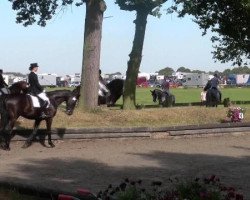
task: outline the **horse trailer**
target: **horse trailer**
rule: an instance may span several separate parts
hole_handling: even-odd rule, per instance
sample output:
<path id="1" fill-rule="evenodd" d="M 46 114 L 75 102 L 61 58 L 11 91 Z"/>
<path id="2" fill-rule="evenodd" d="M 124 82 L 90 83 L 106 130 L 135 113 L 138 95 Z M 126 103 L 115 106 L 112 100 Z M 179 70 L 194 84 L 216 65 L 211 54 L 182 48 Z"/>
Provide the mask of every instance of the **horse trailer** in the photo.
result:
<path id="1" fill-rule="evenodd" d="M 182 81 L 182 85 L 188 87 L 204 87 L 207 83 L 209 79 L 209 74 L 203 73 L 190 73 L 188 74 L 184 74 L 183 77 Z"/>
<path id="2" fill-rule="evenodd" d="M 40 84 L 41 85 L 45 87 L 56 87 L 57 85 L 57 75 L 55 74 L 38 74 L 38 80 Z"/>

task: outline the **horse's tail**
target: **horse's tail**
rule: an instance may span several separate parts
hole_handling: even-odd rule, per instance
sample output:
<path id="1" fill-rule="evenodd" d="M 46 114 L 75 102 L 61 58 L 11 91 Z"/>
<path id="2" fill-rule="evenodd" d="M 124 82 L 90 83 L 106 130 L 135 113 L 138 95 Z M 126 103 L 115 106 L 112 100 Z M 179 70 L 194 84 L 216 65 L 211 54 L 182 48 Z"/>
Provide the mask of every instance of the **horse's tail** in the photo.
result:
<path id="1" fill-rule="evenodd" d="M 7 95 L 1 95 L 0 98 L 0 107 L 1 123 L 2 127 L 5 123 L 6 125 L 6 123 L 8 119 L 8 115 L 6 107 L 6 99 Z"/>

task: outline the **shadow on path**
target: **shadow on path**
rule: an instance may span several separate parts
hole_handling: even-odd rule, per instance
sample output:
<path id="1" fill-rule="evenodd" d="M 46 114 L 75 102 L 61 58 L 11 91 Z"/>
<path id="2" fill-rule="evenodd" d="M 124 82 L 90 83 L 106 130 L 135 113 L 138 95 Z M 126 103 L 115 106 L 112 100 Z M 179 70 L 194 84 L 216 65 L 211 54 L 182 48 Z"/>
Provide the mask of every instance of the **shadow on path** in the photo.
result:
<path id="1" fill-rule="evenodd" d="M 114 167 L 90 160 L 70 158 L 60 159 L 55 158 L 39 160 L 35 159 L 27 159 L 25 164 L 13 164 L 11 167 L 14 173 L 7 173 L 3 176 L 0 177 L 0 180 L 14 181 L 14 182 L 41 186 L 46 188 L 61 189 L 59 190 L 73 191 L 79 187 L 89 189 L 95 193 L 106 188 L 110 183 L 114 185 L 120 183 L 124 178 L 141 179 L 146 181 L 157 180 L 161 180 L 168 184 L 169 177 L 174 177 L 191 178 L 207 176 L 214 174 L 220 177 L 221 181 L 227 185 L 235 187 L 244 194 L 245 199 L 250 199 L 250 175 L 249 171 L 250 167 L 250 156 L 243 157 L 239 158 L 222 156 L 199 154 L 167 153 L 159 151 L 151 151 L 153 152 L 140 154 L 128 153 L 131 155 L 147 161 L 152 161 L 157 163 L 157 166 L 147 166 L 135 167 L 131 165 L 131 167 Z M 250 149 L 242 147 L 248 152 Z M 241 148 L 238 145 L 233 148 Z M 22 174 L 22 176 L 16 176 L 16 174 Z"/>

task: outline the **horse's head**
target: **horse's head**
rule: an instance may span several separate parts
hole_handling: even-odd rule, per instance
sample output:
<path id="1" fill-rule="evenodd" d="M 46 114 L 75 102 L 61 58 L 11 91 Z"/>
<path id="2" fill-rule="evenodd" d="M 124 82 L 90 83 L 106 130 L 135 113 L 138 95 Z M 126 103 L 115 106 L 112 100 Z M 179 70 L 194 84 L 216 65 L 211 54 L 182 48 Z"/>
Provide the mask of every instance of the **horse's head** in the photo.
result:
<path id="1" fill-rule="evenodd" d="M 157 95 L 155 90 L 151 91 L 150 89 L 151 94 L 153 98 L 153 102 L 156 102 L 157 100 Z"/>
<path id="2" fill-rule="evenodd" d="M 67 99 L 66 104 L 66 114 L 71 115 L 72 115 L 75 108 L 76 104 L 79 99 L 80 95 L 80 86 L 77 86 L 72 92 L 69 98 Z"/>

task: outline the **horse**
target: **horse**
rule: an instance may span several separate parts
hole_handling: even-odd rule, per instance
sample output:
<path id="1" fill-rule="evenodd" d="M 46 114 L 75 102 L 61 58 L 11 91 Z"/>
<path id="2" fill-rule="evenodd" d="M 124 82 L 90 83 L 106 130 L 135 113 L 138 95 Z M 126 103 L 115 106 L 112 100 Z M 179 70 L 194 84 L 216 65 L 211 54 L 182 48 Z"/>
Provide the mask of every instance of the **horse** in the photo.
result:
<path id="1" fill-rule="evenodd" d="M 80 87 L 76 87 L 73 91 L 67 90 L 59 90 L 55 91 L 47 92 L 47 94 L 50 100 L 50 107 L 46 109 L 48 109 L 48 114 L 49 116 L 44 119 L 40 117 L 41 113 L 41 108 L 34 108 L 31 99 L 30 95 L 20 94 L 15 94 L 3 95 L 0 99 L 1 122 L 2 124 L 1 129 L 3 140 L 2 149 L 6 150 L 10 150 L 10 141 L 13 136 L 14 138 L 13 129 L 14 125 L 17 119 L 21 116 L 31 120 L 35 120 L 34 124 L 34 128 L 31 134 L 28 138 L 22 148 L 28 148 L 32 143 L 32 142 L 36 135 L 39 126 L 42 120 L 46 120 L 46 125 L 48 137 L 48 143 L 51 147 L 55 147 L 51 139 L 51 128 L 53 120 L 57 112 L 57 108 L 62 102 L 66 102 L 66 114 L 72 115 L 77 102 L 80 96 Z"/>
<path id="2" fill-rule="evenodd" d="M 103 96 L 99 95 L 98 97 L 98 104 L 107 104 L 107 106 L 114 106 L 117 100 L 123 95 L 124 81 L 125 80 L 119 79 L 113 79 L 113 80 L 106 84 L 106 88 L 108 89 L 109 93 L 106 93 L 106 96 Z M 100 88 L 99 90 L 99 94 L 100 94 Z"/>
<path id="3" fill-rule="evenodd" d="M 23 81 L 19 81 L 17 82 L 12 84 L 8 89 L 10 90 L 10 94 L 22 94 L 20 93 L 26 94 L 28 92 L 29 84 L 27 82 Z"/>
<path id="4" fill-rule="evenodd" d="M 3 94 L 23 94 L 21 93 L 25 94 L 27 93 L 29 88 L 29 84 L 27 82 L 23 81 L 18 81 L 20 82 L 13 83 L 10 87 L 6 88 L 2 88 L 0 92 L 0 97 Z"/>
<path id="5" fill-rule="evenodd" d="M 169 93 L 168 94 L 168 95 L 164 94 L 164 92 L 160 89 L 154 89 L 152 92 L 150 89 L 151 94 L 153 98 L 153 102 L 156 102 L 158 99 L 159 105 L 160 105 L 168 107 L 173 106 L 175 103 L 175 96 L 173 94 Z M 165 99 L 164 97 L 163 99 L 164 96 L 165 95 Z M 164 99 L 164 101 L 162 100 Z"/>
<path id="6" fill-rule="evenodd" d="M 209 80 L 204 88 L 204 91 L 207 91 L 206 96 L 206 107 L 217 107 L 221 100 L 221 95 L 217 88 L 211 88 L 211 83 Z"/>

